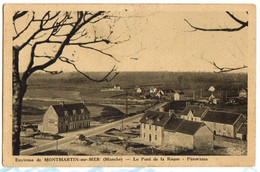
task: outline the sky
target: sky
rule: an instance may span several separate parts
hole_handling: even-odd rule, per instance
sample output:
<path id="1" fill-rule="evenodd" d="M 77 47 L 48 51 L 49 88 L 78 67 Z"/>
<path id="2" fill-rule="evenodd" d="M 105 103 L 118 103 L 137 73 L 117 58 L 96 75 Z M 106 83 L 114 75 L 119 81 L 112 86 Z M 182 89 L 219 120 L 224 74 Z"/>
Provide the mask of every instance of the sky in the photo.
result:
<path id="1" fill-rule="evenodd" d="M 183 20 L 186 19 L 195 26 L 207 28 L 212 28 L 239 27 L 240 25 L 236 22 L 224 11 L 197 12 L 187 11 L 163 10 L 163 9 L 148 11 L 150 10 L 143 11 L 131 8 L 131 10 L 126 10 L 119 13 L 116 11 L 112 13 L 123 17 L 114 24 L 111 40 L 122 41 L 122 43 L 113 46 L 109 49 L 109 45 L 99 44 L 93 47 L 101 49 L 105 52 L 113 55 L 119 62 L 101 53 L 74 46 L 67 46 L 64 50 L 63 55 L 72 59 L 80 70 L 85 71 L 108 71 L 115 65 L 118 71 L 170 71 L 177 72 L 196 71 L 210 72 L 215 71 L 214 66 L 206 61 L 215 62 L 218 66 L 225 67 L 239 67 L 248 64 L 248 27 L 236 32 L 209 32 L 195 31 Z M 97 36 L 103 36 L 107 34 L 109 29 L 108 25 L 109 23 L 106 22 L 86 27 L 86 30 L 91 34 L 95 28 Z M 20 71 L 24 71 L 29 59 L 30 51 L 30 45 L 21 52 Z M 62 70 L 65 72 L 74 71 L 74 68 L 70 65 L 59 62 L 51 66 L 47 70 Z M 245 11 L 229 11 L 242 21 L 247 21 L 247 15 Z M 55 49 L 55 48 L 46 45 L 46 47 L 38 47 L 37 54 L 47 54 Z M 43 58 L 36 58 L 35 65 L 42 63 L 49 59 Z M 19 27 L 23 27 L 24 21 L 20 21 Z M 244 68 L 238 72 L 248 72 Z"/>

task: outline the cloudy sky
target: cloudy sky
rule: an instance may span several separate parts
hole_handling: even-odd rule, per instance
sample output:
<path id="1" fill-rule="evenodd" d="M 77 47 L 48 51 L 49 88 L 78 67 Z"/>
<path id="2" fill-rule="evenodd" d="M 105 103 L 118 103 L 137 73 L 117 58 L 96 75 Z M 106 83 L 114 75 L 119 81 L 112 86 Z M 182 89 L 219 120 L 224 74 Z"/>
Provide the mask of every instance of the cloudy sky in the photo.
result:
<path id="1" fill-rule="evenodd" d="M 183 20 L 186 19 L 195 26 L 207 28 L 212 28 L 239 27 L 240 25 L 236 22 L 224 11 L 199 12 L 166 10 L 150 11 L 143 12 L 139 11 L 129 11 L 127 9 L 125 13 L 120 13 L 123 17 L 115 23 L 111 40 L 123 41 L 123 43 L 115 45 L 109 49 L 106 45 L 95 45 L 95 48 L 104 49 L 103 51 L 111 54 L 121 62 L 118 62 L 109 57 L 95 51 L 83 49 L 73 46 L 67 46 L 62 54 L 74 60 L 79 69 L 83 71 L 107 71 L 115 64 L 119 71 L 206 71 L 210 72 L 215 70 L 213 66 L 204 59 L 211 61 L 223 67 L 239 67 L 247 64 L 248 54 L 248 27 L 236 32 L 209 32 L 195 31 Z M 48 68 L 48 70 L 53 70 L 74 71 L 73 67 L 67 64 L 63 64 L 60 62 Z M 106 34 L 107 27 L 103 24 L 99 25 L 95 25 L 96 34 L 101 36 Z M 29 47 L 23 51 L 24 55 L 22 60 L 20 60 L 21 66 L 21 71 L 23 71 L 26 63 L 28 62 L 27 58 L 30 51 Z M 229 11 L 241 20 L 246 21 L 248 16 L 245 11 Z M 36 60 L 36 65 L 42 63 L 45 59 L 37 59 Z M 239 72 L 246 72 L 245 68 Z M 42 48 L 39 53 L 44 53 Z"/>

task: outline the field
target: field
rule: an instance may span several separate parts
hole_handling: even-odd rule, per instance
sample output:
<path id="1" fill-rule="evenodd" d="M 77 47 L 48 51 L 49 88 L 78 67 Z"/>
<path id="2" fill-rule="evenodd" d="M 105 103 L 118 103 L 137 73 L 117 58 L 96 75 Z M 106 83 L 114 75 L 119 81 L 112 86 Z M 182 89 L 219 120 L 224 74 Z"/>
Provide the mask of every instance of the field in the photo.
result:
<path id="1" fill-rule="evenodd" d="M 86 105 L 90 112 L 90 116 L 92 121 L 95 122 L 109 122 L 125 117 L 124 115 L 126 111 L 126 107 L 125 105 L 117 104 L 104 104 L 90 103 L 86 103 Z M 23 109 L 22 122 L 34 123 L 38 123 L 42 122 L 43 116 L 45 112 L 50 105 L 62 103 L 61 102 L 60 100 L 52 100 L 44 99 L 40 100 L 30 99 L 25 99 L 23 103 Z M 132 104 L 131 103 L 128 107 L 128 113 L 129 115 L 134 114 L 139 111 L 141 111 L 149 107 L 151 105 L 150 104 L 146 102 L 142 102 L 140 105 L 140 103 L 136 105 Z M 78 102 L 75 100 L 76 101 L 68 100 L 62 100 L 67 103 Z"/>
<path id="2" fill-rule="evenodd" d="M 208 88 L 213 85 L 219 93 L 227 91 L 230 97 L 241 88 L 247 88 L 247 73 L 222 73 L 190 72 L 121 72 L 113 81 L 100 83 L 92 82 L 77 73 L 64 73 L 57 75 L 51 75 L 43 73 L 36 73 L 28 80 L 28 88 L 25 97 L 44 97 L 51 98 L 82 99 L 115 98 L 123 94 L 122 92 L 104 92 L 100 94 L 100 89 L 113 88 L 114 85 L 119 84 L 122 89 L 126 90 L 130 93 L 133 93 L 135 87 L 140 86 L 144 87 L 155 86 L 159 88 L 170 88 L 184 91 L 187 96 L 192 96 L 194 90 L 197 98 L 199 97 L 202 91 L 203 96 L 208 96 Z M 106 73 L 98 72 L 89 73 L 92 77 L 99 78 L 101 77 Z"/>

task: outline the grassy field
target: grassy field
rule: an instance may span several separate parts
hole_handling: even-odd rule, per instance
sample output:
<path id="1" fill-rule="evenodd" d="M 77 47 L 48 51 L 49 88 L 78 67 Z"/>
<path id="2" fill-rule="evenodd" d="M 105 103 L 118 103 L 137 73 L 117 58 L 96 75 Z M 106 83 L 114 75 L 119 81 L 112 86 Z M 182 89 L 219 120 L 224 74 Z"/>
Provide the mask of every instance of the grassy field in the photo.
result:
<path id="1" fill-rule="evenodd" d="M 107 104 L 86 103 L 87 108 L 89 109 L 90 113 L 91 120 L 95 121 L 104 122 L 108 119 L 111 121 L 115 120 L 124 116 L 125 112 L 125 105 Z M 43 116 L 46 111 L 50 105 L 57 104 L 61 103 L 59 102 L 61 101 L 47 100 L 35 100 L 26 99 L 23 103 L 23 107 L 22 122 L 37 123 L 38 123 L 42 122 Z M 150 104 L 146 104 L 142 105 L 129 105 L 128 108 L 128 114 L 135 113 L 144 109 L 150 106 Z M 66 101 L 66 103 L 74 103 L 79 101 Z"/>

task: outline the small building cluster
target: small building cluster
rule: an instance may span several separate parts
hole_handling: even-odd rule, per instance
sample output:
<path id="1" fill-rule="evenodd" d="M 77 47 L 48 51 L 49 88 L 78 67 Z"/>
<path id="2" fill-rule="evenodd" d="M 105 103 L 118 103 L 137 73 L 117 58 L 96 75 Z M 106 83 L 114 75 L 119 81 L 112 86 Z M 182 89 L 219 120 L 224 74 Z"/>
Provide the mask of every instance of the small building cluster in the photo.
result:
<path id="1" fill-rule="evenodd" d="M 246 139 L 247 131 L 247 126 L 246 119 L 243 115 L 239 113 L 235 113 L 220 111 L 211 110 L 209 107 L 201 105 L 190 105 L 188 104 L 185 109 L 181 113 L 181 115 L 176 115 L 173 109 L 168 112 L 163 112 L 163 108 L 158 111 L 147 111 L 143 116 L 140 121 L 140 137 L 143 141 L 152 143 L 158 145 L 171 145 L 185 147 L 191 149 L 213 149 L 214 135 L 218 135 L 226 137 L 242 139 Z"/>
<path id="2" fill-rule="evenodd" d="M 111 88 L 101 89 L 101 92 L 108 91 L 125 91 L 119 86 L 121 85 L 117 84 L 116 85 L 115 84 L 113 88 Z"/>
<path id="3" fill-rule="evenodd" d="M 183 111 L 181 118 L 186 119 L 192 121 L 201 121 L 205 123 L 215 135 L 218 135 L 233 138 L 245 139 L 247 132 L 241 133 L 243 131 L 239 129 L 244 125 L 246 125 L 246 119 L 242 114 L 222 111 L 211 110 L 209 107 L 200 105 L 201 106 L 193 105 L 188 105 Z"/>
<path id="4" fill-rule="evenodd" d="M 180 91 L 178 91 L 171 89 L 163 89 L 157 88 L 153 86 L 147 88 L 143 87 L 138 87 L 138 85 L 135 89 L 135 91 L 136 95 L 141 97 L 142 98 L 146 99 L 148 98 L 163 99 L 168 100 L 172 100 L 176 101 L 181 99 L 181 97 L 184 93 Z"/>
<path id="5" fill-rule="evenodd" d="M 210 92 L 210 96 L 207 99 L 208 103 L 210 104 L 217 105 L 223 103 L 240 104 L 247 104 L 247 89 L 242 89 L 238 92 L 239 93 L 228 97 L 227 91 L 223 91 L 223 95 L 222 96 L 218 95 L 218 96 L 215 95 L 215 91 L 216 89 L 212 86 L 207 90 Z"/>
<path id="6" fill-rule="evenodd" d="M 143 141 L 152 143 L 158 145 L 171 145 L 183 147 L 190 149 L 209 149 L 209 150 L 213 149 L 213 133 L 204 123 L 186 120 L 175 116 L 172 112 L 166 113 L 168 112 L 151 111 L 147 111 L 141 119 L 140 122 L 141 123 L 140 130 L 140 136 Z"/>
<path id="7" fill-rule="evenodd" d="M 79 129 L 84 128 L 90 127 L 90 113 L 86 106 L 82 103 L 66 104 L 64 102 L 61 104 L 55 105 L 51 105 L 47 110 L 44 115 L 43 120 L 43 124 L 38 127 L 41 132 L 52 133 L 62 133 Z"/>

